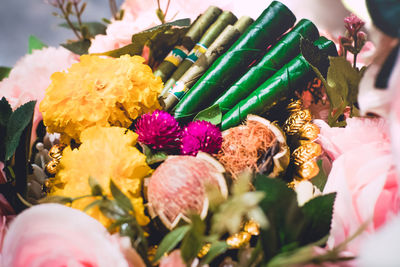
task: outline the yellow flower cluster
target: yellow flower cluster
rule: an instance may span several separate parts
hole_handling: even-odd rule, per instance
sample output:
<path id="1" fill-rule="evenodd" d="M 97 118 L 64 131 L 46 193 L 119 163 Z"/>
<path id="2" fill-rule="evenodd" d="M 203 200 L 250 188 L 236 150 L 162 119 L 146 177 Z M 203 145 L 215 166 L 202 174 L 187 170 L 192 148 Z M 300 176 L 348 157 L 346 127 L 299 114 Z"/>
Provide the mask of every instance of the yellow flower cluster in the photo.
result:
<path id="1" fill-rule="evenodd" d="M 140 191 L 143 178 L 151 173 L 152 169 L 146 164 L 146 157 L 135 148 L 137 138 L 137 134 L 124 128 L 116 127 L 104 127 L 94 126 L 83 131 L 80 137 L 82 143 L 79 148 L 73 149 L 69 146 L 63 151 L 63 155 L 60 164 L 60 168 L 53 182 L 54 186 L 51 189 L 50 195 L 64 196 L 72 198 L 91 194 L 91 189 L 88 183 L 89 177 L 93 177 L 101 186 L 106 194 L 111 197 L 111 193 L 109 187 L 110 179 L 112 179 L 125 195 L 129 197 L 134 207 L 136 218 L 139 224 L 144 225 L 148 223 L 149 219 L 145 216 L 143 202 Z M 87 210 L 88 214 L 101 222 L 104 226 L 109 226 L 111 221 L 101 213 L 99 209 L 97 207 Z M 83 210 L 87 205 L 96 199 L 92 197 L 87 197 L 73 202 L 72 207 L 78 209 Z"/>
<path id="2" fill-rule="evenodd" d="M 82 55 L 79 63 L 72 65 L 67 72 L 56 72 L 51 76 L 52 82 L 46 91 L 46 95 L 40 105 L 40 110 L 43 115 L 44 122 L 49 132 L 60 132 L 65 140 L 74 139 L 78 142 L 80 133 L 85 129 L 92 126 L 110 126 L 129 127 L 133 120 L 143 113 L 151 112 L 160 108 L 157 98 L 163 86 L 161 79 L 154 76 L 150 67 L 145 65 L 143 57 L 125 55 L 118 58 L 106 58 L 90 55 Z"/>

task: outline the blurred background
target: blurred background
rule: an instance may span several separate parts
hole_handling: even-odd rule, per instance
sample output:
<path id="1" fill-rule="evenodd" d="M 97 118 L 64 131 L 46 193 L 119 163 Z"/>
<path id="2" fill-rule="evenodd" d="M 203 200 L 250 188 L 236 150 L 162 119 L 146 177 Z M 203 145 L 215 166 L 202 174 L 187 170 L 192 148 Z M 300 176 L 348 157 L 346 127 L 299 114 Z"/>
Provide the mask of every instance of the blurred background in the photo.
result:
<path id="1" fill-rule="evenodd" d="M 74 38 L 72 31 L 62 28 L 57 25 L 65 21 L 52 15 L 56 8 L 48 4 L 43 0 L 1 0 L 0 7 L 0 66 L 13 66 L 19 58 L 26 54 L 28 47 L 28 39 L 31 34 L 36 36 L 46 44 L 52 46 L 56 46 L 68 39 Z M 340 35 L 344 31 L 343 24 L 343 18 L 350 13 L 341 5 L 341 0 L 282 0 L 296 15 L 298 19 L 303 18 L 311 19 L 321 30 L 329 32 L 335 36 Z M 83 16 L 83 21 L 99 21 L 103 18 L 111 18 L 110 8 L 109 10 L 108 0 L 86 0 L 87 6 Z M 236 15 L 246 14 L 256 18 L 271 1 L 269 0 L 235 0 L 235 10 L 233 10 Z M 156 0 L 135 0 L 138 1 L 153 1 L 156 7 Z M 124 0 L 117 0 L 118 7 Z M 165 4 L 166 0 L 161 0 L 161 4 Z M 205 1 L 212 5 L 214 1 Z M 171 0 L 171 6 L 175 1 Z M 180 0 L 175 0 L 178 2 L 183 2 Z"/>

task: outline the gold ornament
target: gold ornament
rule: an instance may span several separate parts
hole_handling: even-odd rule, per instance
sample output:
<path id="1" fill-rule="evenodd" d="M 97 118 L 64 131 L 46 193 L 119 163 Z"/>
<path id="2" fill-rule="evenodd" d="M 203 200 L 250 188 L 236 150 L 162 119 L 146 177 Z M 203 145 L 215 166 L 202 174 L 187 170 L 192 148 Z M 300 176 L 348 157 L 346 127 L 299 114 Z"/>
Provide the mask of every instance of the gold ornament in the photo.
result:
<path id="1" fill-rule="evenodd" d="M 314 158 L 311 160 L 306 162 L 300 165 L 297 169 L 297 175 L 300 176 L 296 179 L 300 178 L 300 180 L 307 179 L 307 180 L 312 178 L 316 176 L 319 172 L 319 168 Z"/>
<path id="2" fill-rule="evenodd" d="M 318 136 L 320 132 L 320 128 L 316 125 L 310 122 L 306 122 L 299 130 L 299 135 L 301 139 L 304 139 L 312 141 L 316 139 L 317 139 Z"/>
<path id="3" fill-rule="evenodd" d="M 55 176 L 55 175 L 57 172 L 57 166 L 58 168 L 59 161 L 55 159 L 53 159 L 49 162 L 48 162 L 45 168 L 45 172 L 50 176 Z"/>
<path id="4" fill-rule="evenodd" d="M 62 152 L 66 146 L 67 145 L 61 144 L 54 144 L 49 151 L 49 155 L 52 159 L 61 160 L 62 154 Z"/>
<path id="5" fill-rule="evenodd" d="M 287 135 L 293 135 L 297 134 L 302 126 L 306 123 L 311 121 L 312 119 L 311 112 L 307 109 L 303 109 L 305 110 L 300 110 L 293 112 L 285 122 L 283 126 L 283 130 L 285 131 Z"/>
<path id="6" fill-rule="evenodd" d="M 296 100 L 293 99 L 291 100 L 292 102 L 288 104 L 287 109 L 287 111 L 293 113 L 291 112 L 295 112 L 301 110 L 302 108 L 303 103 L 301 99 L 298 99 Z"/>
<path id="7" fill-rule="evenodd" d="M 246 232 L 242 231 L 227 238 L 226 242 L 231 248 L 236 249 L 248 244 L 251 238 L 251 234 L 250 234 Z"/>
<path id="8" fill-rule="evenodd" d="M 293 160 L 295 165 L 299 166 L 303 164 L 308 161 L 312 160 L 321 155 L 322 151 L 322 149 L 320 145 L 316 143 L 310 142 L 300 146 L 296 149 L 294 150 L 292 154 L 292 158 Z"/>
<path id="9" fill-rule="evenodd" d="M 199 252 L 197 256 L 200 258 L 204 257 L 209 251 L 211 247 L 211 243 L 208 243 L 204 245 Z"/>
<path id="10" fill-rule="evenodd" d="M 258 223 L 254 222 L 256 221 L 249 220 L 251 221 L 246 222 L 244 226 L 244 231 L 254 236 L 260 235 L 259 234 L 260 232 Z"/>

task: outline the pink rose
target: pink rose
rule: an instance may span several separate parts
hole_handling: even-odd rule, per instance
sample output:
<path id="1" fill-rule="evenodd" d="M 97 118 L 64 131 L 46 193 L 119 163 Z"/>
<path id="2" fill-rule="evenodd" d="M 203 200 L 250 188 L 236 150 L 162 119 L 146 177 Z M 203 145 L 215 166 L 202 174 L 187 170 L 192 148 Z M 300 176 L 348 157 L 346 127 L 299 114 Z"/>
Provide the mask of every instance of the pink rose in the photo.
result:
<path id="1" fill-rule="evenodd" d="M 13 68 L 8 77 L 0 82 L 0 98 L 4 96 L 8 101 L 14 110 L 21 105 L 32 100 L 37 100 L 34 117 L 32 134 L 34 139 L 36 135 L 36 128 L 42 117 L 38 107 L 40 102 L 44 97 L 45 91 L 51 82 L 50 77 L 54 72 L 65 70 L 73 63 L 77 62 L 78 56 L 61 47 L 57 48 L 51 47 L 50 47 L 39 50 L 34 50 L 32 54 L 26 55 L 19 60 Z"/>
<path id="2" fill-rule="evenodd" d="M 120 239 L 115 236 L 111 236 L 103 226 L 97 221 L 81 211 L 57 204 L 41 204 L 28 209 L 18 215 L 10 225 L 9 229 L 5 237 L 3 247 L 1 253 L 1 266 L 26 267 L 40 266 L 43 267 L 66 266 L 127 267 L 145 266 L 142 260 L 132 248 L 126 244 L 126 241 Z"/>
<path id="3" fill-rule="evenodd" d="M 347 126 L 343 128 L 331 128 L 322 121 L 315 121 L 321 128 L 319 140 L 327 154 L 333 159 L 332 169 L 323 193 L 337 192 L 332 223 L 331 235 L 328 241 L 328 247 L 332 248 L 342 242 L 356 232 L 363 223 L 370 221 L 365 232 L 349 244 L 348 250 L 356 254 L 361 241 L 381 226 L 389 219 L 398 213 L 400 208 L 399 189 L 399 182 L 397 178 L 392 155 L 388 127 L 385 120 L 379 119 L 352 118 L 347 120 Z"/>
<path id="4" fill-rule="evenodd" d="M 182 259 L 180 250 L 175 250 L 167 256 L 162 258 L 162 259 L 160 262 L 160 267 L 185 267 L 186 265 Z"/>

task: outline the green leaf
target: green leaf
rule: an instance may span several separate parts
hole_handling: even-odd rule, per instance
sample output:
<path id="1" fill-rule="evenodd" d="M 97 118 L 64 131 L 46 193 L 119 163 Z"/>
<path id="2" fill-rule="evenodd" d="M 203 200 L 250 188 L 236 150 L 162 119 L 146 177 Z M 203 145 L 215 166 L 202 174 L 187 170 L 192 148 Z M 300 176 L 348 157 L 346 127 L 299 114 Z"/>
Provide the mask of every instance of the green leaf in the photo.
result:
<path id="1" fill-rule="evenodd" d="M 222 117 L 222 113 L 218 103 L 214 105 L 205 109 L 201 111 L 194 117 L 193 121 L 200 120 L 207 121 L 215 125 L 217 125 L 221 123 Z"/>
<path id="2" fill-rule="evenodd" d="M 45 47 L 47 47 L 47 45 L 40 40 L 40 39 L 33 35 L 31 35 L 29 36 L 28 47 L 28 54 L 32 54 L 33 50 L 40 50 Z"/>
<path id="3" fill-rule="evenodd" d="M 66 204 L 72 203 L 73 199 L 69 197 L 57 196 L 47 196 L 47 197 L 40 199 L 39 202 L 40 204 L 47 203 L 56 203 L 65 205 Z"/>
<path id="4" fill-rule="evenodd" d="M 151 51 L 150 50 L 151 57 L 157 59 L 161 55 L 165 56 L 165 49 L 168 53 L 172 48 L 183 36 L 187 29 L 186 27 L 187 20 L 179 20 L 177 21 L 160 25 L 141 32 L 137 33 L 132 36 L 132 43 L 123 47 L 103 53 L 97 54 L 95 55 L 104 55 L 114 57 L 119 57 L 125 54 L 134 55 L 141 55 L 145 45 L 149 46 Z M 184 27 L 186 28 L 176 28 L 178 27 Z"/>
<path id="5" fill-rule="evenodd" d="M 96 206 L 99 206 L 100 204 L 103 200 L 104 199 L 99 199 L 95 200 L 87 205 L 84 209 L 83 211 L 85 212 L 92 208 Z"/>
<path id="6" fill-rule="evenodd" d="M 342 57 L 329 57 L 330 62 L 330 66 L 328 72 L 327 82 L 330 88 L 334 88 L 336 91 L 331 93 L 338 93 L 344 101 L 347 101 L 347 103 L 352 104 L 357 102 L 358 91 L 358 87 L 360 80 L 362 76 L 357 70 L 352 67 L 351 63 Z"/>
<path id="7" fill-rule="evenodd" d="M 325 77 L 326 77 L 329 65 L 328 55 L 322 51 L 310 41 L 306 39 L 302 38 L 300 42 L 300 45 L 301 53 L 306 60 L 313 66 L 317 68 L 324 78 Z"/>
<path id="8" fill-rule="evenodd" d="M 125 195 L 123 193 L 116 185 L 113 181 L 114 180 L 110 179 L 110 190 L 112 195 L 120 208 L 124 210 L 124 211 L 128 213 L 134 210 L 131 202 L 129 198 Z"/>
<path id="9" fill-rule="evenodd" d="M 8 77 L 10 72 L 11 72 L 11 68 L 10 67 L 6 67 L 0 66 L 0 81 L 4 80 L 3 79 Z"/>
<path id="10" fill-rule="evenodd" d="M 36 102 L 37 101 L 31 101 L 24 104 L 15 110 L 11 115 L 8 122 L 6 131 L 5 146 L 5 157 L 4 161 L 8 161 L 14 153 L 19 143 L 20 137 L 23 131 L 28 125 L 32 119 Z"/>
<path id="11" fill-rule="evenodd" d="M 102 196 L 103 194 L 103 190 L 101 186 L 96 179 L 90 176 L 88 180 L 90 188 L 91 188 L 91 194 L 94 196 Z"/>
<path id="12" fill-rule="evenodd" d="M 102 23 L 98 22 L 83 22 L 81 27 L 85 27 L 87 29 L 90 36 L 94 36 L 100 34 L 106 34 L 106 30 L 107 26 Z M 58 25 L 61 27 L 70 29 L 70 26 L 67 24 L 69 23 L 62 23 Z M 78 23 L 76 22 L 74 22 L 72 23 L 75 28 L 78 29 L 80 28 Z"/>
<path id="13" fill-rule="evenodd" d="M 317 164 L 319 168 L 319 173 L 309 181 L 315 186 L 322 192 L 324 188 L 327 181 L 328 176 L 324 171 L 322 164 L 323 163 L 322 160 L 318 160 L 317 163 Z"/>
<path id="14" fill-rule="evenodd" d="M 400 38 L 400 22 L 399 18 L 400 10 L 400 6 L 398 0 L 367 0 L 366 3 L 371 17 L 374 25 L 375 25 L 382 31 L 388 35 L 396 38 Z"/>
<path id="15" fill-rule="evenodd" d="M 287 187 L 286 183 L 279 179 L 272 179 L 262 175 L 257 175 L 254 185 L 257 191 L 265 192 L 265 198 L 260 202 L 260 206 L 269 220 L 269 227 L 266 229 L 261 229 L 261 234 L 260 236 L 264 250 L 264 257 L 266 261 L 282 251 L 296 248 L 301 231 L 305 222 L 304 214 L 298 205 L 296 194 L 293 190 Z"/>
<path id="16" fill-rule="evenodd" d="M 61 44 L 61 46 L 62 46 L 67 49 L 74 53 L 79 55 L 88 54 L 88 50 L 91 44 L 91 41 L 86 39 L 77 41 L 74 42 Z"/>
<path id="17" fill-rule="evenodd" d="M 204 240 L 203 239 L 206 226 L 205 225 L 204 221 L 202 221 L 199 215 L 192 215 L 191 218 L 191 228 L 183 238 L 182 243 L 180 247 L 182 259 L 188 264 L 194 259 L 195 259 L 204 244 Z"/>
<path id="18" fill-rule="evenodd" d="M 140 147 L 141 146 L 146 157 L 146 163 L 149 165 L 156 164 L 154 163 L 159 163 L 165 161 L 168 155 L 164 152 L 161 151 L 157 152 L 154 153 L 149 147 L 144 144 L 140 143 Z"/>
<path id="19" fill-rule="evenodd" d="M 302 231 L 302 235 L 300 239 L 300 243 L 304 245 L 315 242 L 328 235 L 330 230 L 331 223 L 333 210 L 333 205 L 336 197 L 336 193 L 330 193 L 330 194 L 318 196 L 305 203 L 301 208 L 305 216 L 306 222 Z"/>
<path id="20" fill-rule="evenodd" d="M 8 123 L 10 117 L 12 113 L 12 109 L 10 105 L 5 97 L 2 97 L 1 101 L 0 99 L 0 125 L 5 127 Z"/>
<path id="21" fill-rule="evenodd" d="M 159 245 L 159 246 L 155 255 L 154 262 L 156 262 L 161 259 L 162 256 L 169 252 L 176 247 L 176 246 L 183 238 L 190 229 L 190 225 L 185 225 L 180 227 L 179 227 L 167 234 L 163 239 Z"/>
<path id="22" fill-rule="evenodd" d="M 123 210 L 119 207 L 115 201 L 112 201 L 108 199 L 104 199 L 98 204 L 101 212 L 107 217 L 113 220 L 118 220 L 123 217 L 125 216 L 125 214 Z"/>
<path id="23" fill-rule="evenodd" d="M 220 255 L 226 251 L 229 247 L 229 245 L 225 242 L 227 241 L 219 241 L 212 244 L 209 251 L 206 255 L 202 260 L 200 266 L 211 263 L 212 260 L 214 260 L 214 258 Z"/>

